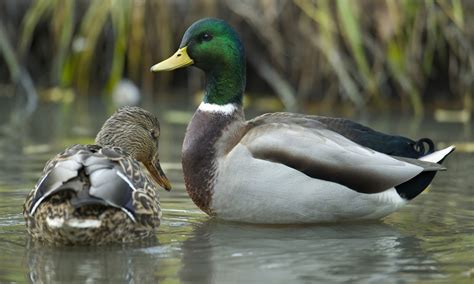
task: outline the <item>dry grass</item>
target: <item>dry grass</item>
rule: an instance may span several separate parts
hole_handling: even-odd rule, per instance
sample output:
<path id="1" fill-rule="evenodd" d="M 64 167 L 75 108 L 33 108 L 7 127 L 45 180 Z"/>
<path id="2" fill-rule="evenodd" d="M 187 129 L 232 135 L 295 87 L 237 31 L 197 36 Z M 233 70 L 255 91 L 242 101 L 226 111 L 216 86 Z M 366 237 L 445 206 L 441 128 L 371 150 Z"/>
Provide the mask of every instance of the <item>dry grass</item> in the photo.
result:
<path id="1" fill-rule="evenodd" d="M 186 27 L 196 19 L 209 16 L 217 16 L 225 19 L 235 26 L 244 39 L 249 59 L 249 72 L 259 77 L 291 109 L 308 101 L 322 101 L 330 105 L 345 102 L 361 109 L 369 105 L 384 105 L 395 99 L 400 101 L 400 105 L 418 115 L 423 113 L 425 103 L 439 96 L 461 107 L 470 108 L 474 74 L 474 22 L 474 4 L 468 0 L 383 1 L 315 0 L 259 0 L 226 1 L 208 0 L 199 1 L 129 0 L 76 1 L 70 0 L 35 0 L 29 5 L 18 30 L 10 31 L 15 42 L 20 62 L 27 62 L 31 56 L 44 56 L 50 64 L 41 68 L 50 75 L 38 84 L 77 88 L 82 95 L 97 87 L 108 93 L 121 77 L 127 76 L 150 95 L 157 88 L 175 87 L 176 82 L 184 84 L 185 80 L 171 80 L 176 73 L 154 76 L 148 72 L 149 66 L 173 53 Z M 46 40 L 49 45 L 48 54 L 37 54 L 45 50 L 39 49 L 37 43 Z M 262 89 L 258 82 L 250 81 L 250 88 Z M 6 1 L 2 6 L 17 5 L 15 1 Z M 8 15 L 3 15 L 1 22 L 9 21 Z M 35 68 L 27 66 L 34 73 Z"/>

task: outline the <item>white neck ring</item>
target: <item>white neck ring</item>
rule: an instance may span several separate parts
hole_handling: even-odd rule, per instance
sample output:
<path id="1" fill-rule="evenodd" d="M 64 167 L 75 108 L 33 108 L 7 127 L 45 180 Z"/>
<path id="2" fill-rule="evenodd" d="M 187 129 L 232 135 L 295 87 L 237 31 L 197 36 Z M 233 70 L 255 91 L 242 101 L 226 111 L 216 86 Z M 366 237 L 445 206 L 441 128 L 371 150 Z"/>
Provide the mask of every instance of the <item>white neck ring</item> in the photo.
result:
<path id="1" fill-rule="evenodd" d="M 198 108 L 198 110 L 205 112 L 216 113 L 220 113 L 222 114 L 229 115 L 233 113 L 237 110 L 238 106 L 236 104 L 232 103 L 227 104 L 223 105 L 214 104 L 202 102 Z"/>

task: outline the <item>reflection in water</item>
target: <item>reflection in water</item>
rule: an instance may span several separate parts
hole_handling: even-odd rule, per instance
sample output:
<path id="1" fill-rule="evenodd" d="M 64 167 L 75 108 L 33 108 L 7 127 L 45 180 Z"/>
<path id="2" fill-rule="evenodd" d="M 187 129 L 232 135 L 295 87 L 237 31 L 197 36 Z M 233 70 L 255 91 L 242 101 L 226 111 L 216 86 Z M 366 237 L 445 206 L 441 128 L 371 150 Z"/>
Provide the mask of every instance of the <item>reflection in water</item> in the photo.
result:
<path id="1" fill-rule="evenodd" d="M 80 283 L 94 283 L 99 281 L 112 282 L 157 283 L 159 279 L 159 275 L 155 273 L 160 267 L 159 255 L 155 254 L 147 253 L 146 247 L 152 245 L 152 243 L 142 244 L 142 247 L 138 246 L 79 247 L 50 247 L 31 243 L 27 247 L 28 279 L 34 283 L 67 283 L 72 281 Z"/>
<path id="2" fill-rule="evenodd" d="M 183 266 L 180 273 L 182 282 L 219 283 L 243 283 L 257 279 L 261 282 L 270 283 L 294 283 L 294 281 L 325 282 L 356 281 L 380 283 L 394 282 L 407 270 L 406 263 L 410 263 L 410 273 L 416 272 L 421 273 L 436 270 L 434 260 L 421 250 L 418 239 L 403 235 L 392 226 L 381 223 L 321 226 L 267 227 L 224 223 L 211 220 L 196 227 L 193 236 L 183 244 Z M 403 280 L 410 280 L 405 276 Z"/>
<path id="3" fill-rule="evenodd" d="M 27 124 L 28 118 L 22 116 L 24 113 L 13 105 L 4 99 L 0 101 L 3 107 L 0 107 L 0 158 L 4 152 L 5 153 L 18 154 L 22 152 L 24 141 L 25 133 L 27 128 Z"/>

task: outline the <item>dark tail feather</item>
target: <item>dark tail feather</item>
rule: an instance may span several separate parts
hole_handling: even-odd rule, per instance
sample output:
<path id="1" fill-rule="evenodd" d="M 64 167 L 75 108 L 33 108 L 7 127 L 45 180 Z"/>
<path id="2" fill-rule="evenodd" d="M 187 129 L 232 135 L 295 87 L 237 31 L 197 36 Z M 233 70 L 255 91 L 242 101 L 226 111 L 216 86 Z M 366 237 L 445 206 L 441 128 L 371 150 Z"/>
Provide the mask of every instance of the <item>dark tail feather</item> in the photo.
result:
<path id="1" fill-rule="evenodd" d="M 437 171 L 430 171 L 428 172 L 423 172 L 411 179 L 401 184 L 396 186 L 397 193 L 403 198 L 409 200 L 413 199 L 426 189 L 433 179 Z"/>
<path id="2" fill-rule="evenodd" d="M 398 194 L 403 198 L 409 200 L 413 199 L 426 189 L 433 179 L 437 172 L 438 171 L 426 171 L 419 174 L 413 178 L 399 185 L 395 186 Z M 419 159 L 430 162 L 441 164 L 448 155 L 454 151 L 454 146 L 450 146 L 433 154 L 435 152 L 431 152 L 432 155 Z M 430 145 L 433 143 L 430 139 L 423 140 L 427 138 L 423 138 L 416 142 L 427 143 L 429 146 L 428 152 L 433 148 L 434 150 L 434 146 Z"/>
<path id="3" fill-rule="evenodd" d="M 425 155 L 433 153 L 435 150 L 435 146 L 432 140 L 428 138 L 422 138 L 415 142 L 414 147 L 415 151 L 417 151 L 420 155 L 420 157 Z M 428 147 L 426 150 L 425 146 L 425 142 Z"/>

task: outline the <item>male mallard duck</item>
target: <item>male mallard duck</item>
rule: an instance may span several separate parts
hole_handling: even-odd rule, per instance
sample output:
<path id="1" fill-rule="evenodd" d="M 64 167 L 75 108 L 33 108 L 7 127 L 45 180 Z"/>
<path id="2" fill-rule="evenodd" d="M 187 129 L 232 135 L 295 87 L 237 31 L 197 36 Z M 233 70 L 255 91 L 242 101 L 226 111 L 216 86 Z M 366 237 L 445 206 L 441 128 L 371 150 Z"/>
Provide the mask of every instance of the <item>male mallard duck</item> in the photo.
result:
<path id="1" fill-rule="evenodd" d="M 236 32 L 223 20 L 208 18 L 196 22 L 185 32 L 178 51 L 168 59 L 153 66 L 151 71 L 167 71 L 193 64 L 205 72 L 207 79 L 204 98 L 188 126 L 182 149 L 182 163 L 187 191 L 197 206 L 207 213 L 223 219 L 254 223 L 306 223 L 348 220 L 378 219 L 395 211 L 426 188 L 438 170 L 445 170 L 439 163 L 454 150 L 454 146 L 435 152 L 432 141 L 425 138 L 416 142 L 407 138 L 383 134 L 348 120 L 289 113 L 266 114 L 249 121 L 245 120 L 242 105 L 242 99 L 246 77 L 244 48 Z M 429 145 L 428 151 L 424 150 L 424 143 Z"/>
<path id="2" fill-rule="evenodd" d="M 27 197 L 24 206 L 24 215 L 28 232 L 35 239 L 55 244 L 101 244 L 115 242 L 129 242 L 154 235 L 160 223 L 161 213 L 156 185 L 142 169 L 139 162 L 146 167 L 155 181 L 167 190 L 172 188 L 159 163 L 158 144 L 160 129 L 158 119 L 150 113 L 138 107 L 121 107 L 103 125 L 95 140 L 96 145 L 75 145 L 68 148 L 48 162 L 44 169 L 42 177 Z"/>

